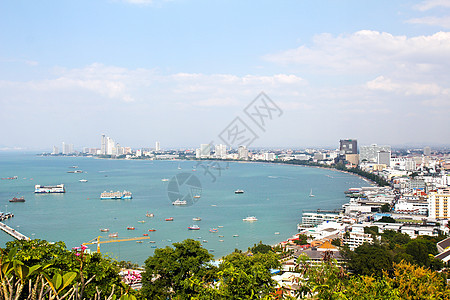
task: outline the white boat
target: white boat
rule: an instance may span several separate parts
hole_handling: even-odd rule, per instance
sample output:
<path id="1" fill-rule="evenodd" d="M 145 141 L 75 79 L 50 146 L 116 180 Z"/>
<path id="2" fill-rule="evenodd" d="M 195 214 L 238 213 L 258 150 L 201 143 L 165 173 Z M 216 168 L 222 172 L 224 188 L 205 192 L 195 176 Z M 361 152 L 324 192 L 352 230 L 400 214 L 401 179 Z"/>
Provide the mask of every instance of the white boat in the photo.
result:
<path id="1" fill-rule="evenodd" d="M 201 218 L 199 217 L 195 217 L 191 220 L 196 221 L 201 221 Z"/>
<path id="2" fill-rule="evenodd" d="M 85 179 L 80 179 L 79 182 L 84 182 L 82 183 L 87 182 L 89 181 Z"/>
<path id="3" fill-rule="evenodd" d="M 170 180 L 166 178 L 162 178 L 164 179 L 161 179 L 161 181 L 166 182 Z"/>
<path id="4" fill-rule="evenodd" d="M 315 197 L 315 195 L 313 195 L 312 190 L 312 188 L 309 195 L 309 197 Z"/>
<path id="5" fill-rule="evenodd" d="M 188 229 L 189 230 L 200 230 L 200 227 L 197 225 L 191 225 L 193 226 L 189 226 Z"/>
<path id="6" fill-rule="evenodd" d="M 257 218 L 253 216 L 249 216 L 249 217 L 243 219 L 243 221 L 246 221 L 251 222 L 259 220 Z"/>
<path id="7" fill-rule="evenodd" d="M 177 205 L 179 206 L 183 205 L 187 205 L 187 201 L 183 200 L 181 200 L 177 199 L 176 201 L 172 202 L 173 205 Z"/>
<path id="8" fill-rule="evenodd" d="M 239 189 L 235 191 L 235 194 L 242 194 L 245 192 L 241 189 Z"/>

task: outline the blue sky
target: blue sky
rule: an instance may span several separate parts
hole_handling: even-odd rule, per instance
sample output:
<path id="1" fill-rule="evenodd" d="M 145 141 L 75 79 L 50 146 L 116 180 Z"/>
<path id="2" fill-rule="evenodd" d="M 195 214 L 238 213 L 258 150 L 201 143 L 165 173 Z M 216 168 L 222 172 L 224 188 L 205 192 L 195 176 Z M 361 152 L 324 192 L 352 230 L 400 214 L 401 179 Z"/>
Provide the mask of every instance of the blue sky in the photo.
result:
<path id="1" fill-rule="evenodd" d="M 79 146 L 99 147 L 100 133 L 105 133 L 124 145 L 135 147 L 151 147 L 157 139 L 163 147 L 194 146 L 216 140 L 219 133 L 237 116 L 244 116 L 243 109 L 263 90 L 283 111 L 283 115 L 268 124 L 265 132 L 260 131 L 253 146 L 334 146 L 342 138 L 357 138 L 361 144 L 448 144 L 448 134 L 450 106 L 450 0 L 398 1 L 308 1 L 257 1 L 111 0 L 102 1 L 0 1 L 0 148 L 49 149 L 63 141 Z"/>

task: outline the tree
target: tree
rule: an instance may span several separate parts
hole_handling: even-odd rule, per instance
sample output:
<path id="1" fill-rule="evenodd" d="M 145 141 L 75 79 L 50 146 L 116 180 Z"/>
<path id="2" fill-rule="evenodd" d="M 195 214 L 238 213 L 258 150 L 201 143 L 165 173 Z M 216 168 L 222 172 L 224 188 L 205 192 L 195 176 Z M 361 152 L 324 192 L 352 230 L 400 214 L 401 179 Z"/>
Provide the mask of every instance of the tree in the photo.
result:
<path id="1" fill-rule="evenodd" d="M 262 244 L 261 240 L 257 246 L 256 244 L 251 248 L 249 248 L 249 251 L 254 254 L 261 253 L 265 253 L 274 252 L 271 246 L 270 245 Z"/>
<path id="2" fill-rule="evenodd" d="M 308 244 L 307 237 L 305 234 L 299 234 L 297 239 L 294 240 L 294 243 L 298 245 L 304 245 Z"/>
<path id="3" fill-rule="evenodd" d="M 391 208 L 389 204 L 387 203 L 386 203 L 382 205 L 380 209 L 382 213 L 390 212 Z"/>
<path id="4" fill-rule="evenodd" d="M 344 254 L 349 260 L 348 267 L 355 273 L 361 275 L 368 275 L 381 276 L 384 269 L 385 270 L 391 270 L 393 260 L 391 255 L 382 245 L 364 243 L 364 244 L 355 249 L 353 252 L 349 251 Z"/>
<path id="5" fill-rule="evenodd" d="M 389 216 L 384 216 L 379 220 L 376 222 L 389 223 L 396 223 L 395 219 Z"/>
<path id="6" fill-rule="evenodd" d="M 141 294 L 147 299 L 165 299 L 170 298 L 176 295 L 182 299 L 186 299 L 196 294 L 196 290 L 191 285 L 189 279 L 192 277 L 200 278 L 207 277 L 208 271 L 212 268 L 207 264 L 213 257 L 206 249 L 202 248 L 200 242 L 190 239 L 188 239 L 180 243 L 173 243 L 174 248 L 170 247 L 156 249 L 154 255 L 149 257 L 145 262 L 145 271 L 142 277 L 142 287 Z"/>

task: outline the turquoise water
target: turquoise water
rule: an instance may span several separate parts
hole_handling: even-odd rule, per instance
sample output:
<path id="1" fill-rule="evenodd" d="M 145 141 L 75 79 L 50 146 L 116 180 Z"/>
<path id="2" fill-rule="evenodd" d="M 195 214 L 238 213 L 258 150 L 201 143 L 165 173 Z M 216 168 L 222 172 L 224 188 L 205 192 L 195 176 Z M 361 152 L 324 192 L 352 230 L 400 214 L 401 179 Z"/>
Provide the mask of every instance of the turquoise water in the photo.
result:
<path id="1" fill-rule="evenodd" d="M 217 259 L 231 252 L 236 248 L 244 250 L 260 241 L 267 244 L 274 244 L 288 238 L 296 232 L 296 224 L 300 221 L 302 210 L 338 208 L 347 201 L 343 192 L 348 188 L 368 185 L 365 181 L 355 176 L 330 170 L 275 164 L 231 162 L 226 168 L 226 163 L 221 162 L 222 170 L 208 168 L 211 174 L 205 173 L 207 161 L 193 171 L 196 161 L 180 161 L 111 160 L 77 157 L 42 157 L 29 154 L 0 153 L 0 177 L 19 176 L 18 180 L 0 180 L 0 211 L 12 211 L 16 217 L 3 222 L 28 236 L 51 241 L 64 241 L 69 248 L 90 240 L 100 235 L 106 237 L 109 233 L 100 233 L 99 228 L 109 228 L 110 232 L 118 232 L 119 238 L 141 237 L 146 232 L 155 243 L 144 240 L 142 244 L 131 241 L 101 245 L 101 251 L 120 260 L 128 260 L 142 264 L 154 251 L 154 246 L 163 247 L 188 238 L 198 239 Z M 198 178 L 202 187 L 201 198 L 190 207 L 173 207 L 168 197 L 167 188 L 169 183 L 160 179 L 170 178 L 180 173 L 189 173 Z M 100 192 L 126 189 L 133 193 L 133 200 L 100 200 Z M 51 185 L 65 183 L 66 194 L 34 194 L 34 184 Z M 13 196 L 25 196 L 26 203 L 8 203 Z M 0 231 L 0 246 L 13 238 Z M 66 173 L 75 165 L 86 173 L 76 174 Z M 248 216 L 256 216 L 259 221 L 251 223 L 241 221 Z M 189 231 L 187 227 L 197 223 L 201 229 L 197 231 Z M 233 192 L 237 189 L 243 189 L 246 193 L 237 195 Z M 155 218 L 146 218 L 147 211 L 155 214 Z M 219 233 L 210 233 L 209 228 L 219 228 Z M 192 217 L 202 217 L 200 222 L 193 222 Z M 173 223 L 164 221 L 169 217 L 174 217 Z M 134 226 L 136 230 L 127 230 L 126 226 Z M 315 198 L 308 197 L 312 188 Z M 87 183 L 81 183 L 78 179 L 88 179 Z M 147 232 L 153 227 L 156 232 Z"/>

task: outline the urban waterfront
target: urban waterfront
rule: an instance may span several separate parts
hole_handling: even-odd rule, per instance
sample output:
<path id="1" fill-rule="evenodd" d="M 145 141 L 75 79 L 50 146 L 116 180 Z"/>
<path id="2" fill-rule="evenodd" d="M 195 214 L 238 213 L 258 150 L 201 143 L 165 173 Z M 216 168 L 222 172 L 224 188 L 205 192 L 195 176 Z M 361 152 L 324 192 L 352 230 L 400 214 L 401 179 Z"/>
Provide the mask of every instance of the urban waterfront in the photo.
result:
<path id="1" fill-rule="evenodd" d="M 2 180 L 0 188 L 0 211 L 12 211 L 16 216 L 4 222 L 29 237 L 54 241 L 64 241 L 69 248 L 79 245 L 101 235 L 108 241 L 108 233 L 101 233 L 99 228 L 110 228 L 109 234 L 117 231 L 119 238 L 141 237 L 148 233 L 151 239 L 138 243 L 131 241 L 101 245 L 101 251 L 119 260 L 128 260 L 142 264 L 147 257 L 153 254 L 155 247 L 164 247 L 188 238 L 200 240 L 207 249 L 218 258 L 231 252 L 236 248 L 244 250 L 258 242 L 274 244 L 294 235 L 303 210 L 338 208 L 347 201 L 343 192 L 351 187 L 368 186 L 367 182 L 355 176 L 331 170 L 274 164 L 258 163 L 220 162 L 221 170 L 209 169 L 215 176 L 215 180 L 201 165 L 196 167 L 198 161 L 117 160 L 82 157 L 43 157 L 32 154 L 1 153 L 0 158 L 0 177 L 19 176 L 14 180 Z M 169 179 L 180 173 L 190 173 L 198 178 L 202 186 L 201 198 L 192 206 L 176 207 L 172 205 L 167 195 L 168 182 L 161 179 Z M 39 184 L 47 185 L 65 183 L 66 194 L 34 194 L 34 185 Z M 130 190 L 133 194 L 133 200 L 100 200 L 100 192 Z M 8 203 L 13 196 L 25 196 L 26 203 Z M 249 223 L 241 221 L 248 216 L 257 216 L 258 222 Z M 2 232 L 0 238 L 2 246 L 12 238 Z M 190 231 L 186 228 L 196 223 L 201 229 L 197 231 Z M 83 173 L 67 173 L 77 166 Z M 235 189 L 243 189 L 245 194 L 235 195 Z M 210 228 L 219 228 L 217 233 L 208 232 Z M 153 218 L 146 217 L 147 212 L 155 214 Z M 163 220 L 173 216 L 173 223 Z M 193 217 L 200 217 L 202 221 L 194 222 Z M 134 226 L 136 230 L 127 230 L 127 226 Z M 308 197 L 313 190 L 315 197 Z M 84 184 L 80 179 L 88 180 Z M 154 228 L 154 232 L 147 231 Z"/>

